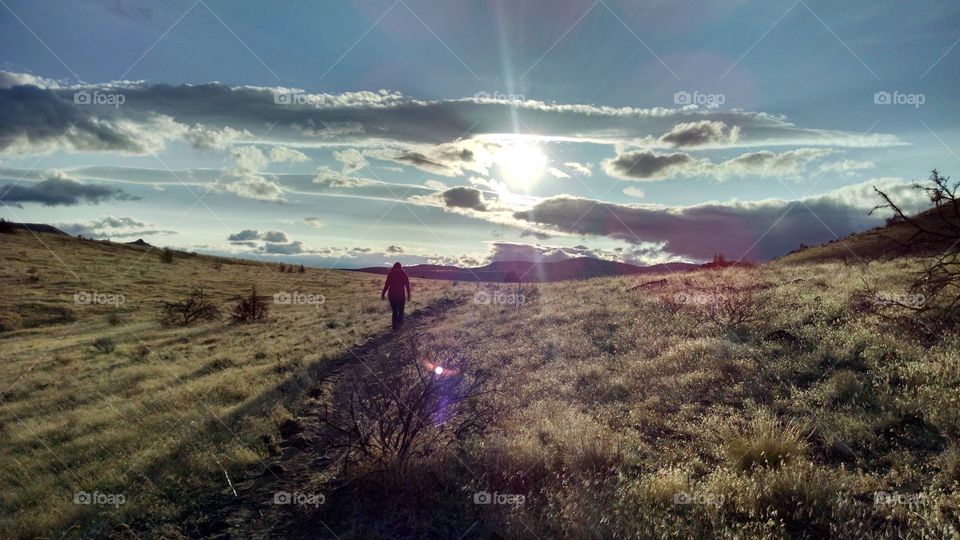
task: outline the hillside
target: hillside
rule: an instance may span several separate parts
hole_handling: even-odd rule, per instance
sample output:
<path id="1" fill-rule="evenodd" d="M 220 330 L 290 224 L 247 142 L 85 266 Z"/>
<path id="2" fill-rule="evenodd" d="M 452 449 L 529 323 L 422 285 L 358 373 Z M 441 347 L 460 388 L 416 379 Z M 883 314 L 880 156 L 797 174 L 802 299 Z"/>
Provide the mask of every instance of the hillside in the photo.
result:
<path id="1" fill-rule="evenodd" d="M 425 538 L 638 538 L 667 536 L 788 538 L 809 535 L 842 538 L 957 535 L 960 528 L 960 414 L 955 402 L 960 381 L 960 336 L 955 325 L 930 335 L 864 289 L 864 282 L 893 295 L 907 290 L 912 259 L 880 261 L 866 269 L 838 263 L 779 261 L 760 266 L 516 286 L 416 280 L 408 327 L 396 338 L 388 334 L 389 311 L 379 299 L 382 277 L 343 271 L 280 272 L 274 265 L 177 253 L 168 265 L 151 248 L 20 232 L 2 237 L 0 379 L 10 382 L 0 396 L 0 477 L 4 482 L 0 537 Z M 182 298 L 199 284 L 206 288 L 227 316 L 237 298 L 255 285 L 261 294 L 323 294 L 323 303 L 272 303 L 266 322 L 232 325 L 227 318 L 178 328 L 157 322 L 159 303 Z M 84 504 L 92 494 L 122 504 Z"/>
<path id="2" fill-rule="evenodd" d="M 955 248 L 952 241 L 939 241 L 921 236 L 922 239 L 931 240 L 920 245 L 907 245 L 907 241 L 915 234 L 917 229 L 910 224 L 902 221 L 858 233 L 817 246 L 804 247 L 778 259 L 785 263 L 794 264 L 835 261 L 860 262 L 881 259 L 889 259 L 905 256 L 921 256 L 941 253 L 948 249 Z M 960 218 L 949 208 L 945 207 L 940 209 L 931 209 L 912 218 L 920 226 L 936 231 L 945 231 L 952 226 L 956 230 L 960 225 Z"/>

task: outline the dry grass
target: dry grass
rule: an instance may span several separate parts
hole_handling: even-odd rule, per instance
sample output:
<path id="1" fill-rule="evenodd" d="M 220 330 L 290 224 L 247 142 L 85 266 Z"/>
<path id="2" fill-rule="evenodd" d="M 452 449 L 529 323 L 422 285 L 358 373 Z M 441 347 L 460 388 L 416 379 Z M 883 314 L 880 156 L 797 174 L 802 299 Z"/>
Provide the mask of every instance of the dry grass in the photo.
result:
<path id="1" fill-rule="evenodd" d="M 899 320 L 850 300 L 862 295 L 865 282 L 893 294 L 904 292 L 919 261 L 895 260 L 860 267 L 838 263 L 770 264 L 762 267 L 646 277 L 667 280 L 658 288 L 635 289 L 636 277 L 541 285 L 524 306 L 473 303 L 476 284 L 421 283 L 415 303 L 450 294 L 460 302 L 425 331 L 424 340 L 455 351 L 494 377 L 497 414 L 483 431 L 405 465 L 403 474 L 380 483 L 338 476 L 338 470 L 301 470 L 303 489 L 326 492 L 328 504 L 308 514 L 287 514 L 300 530 L 325 535 L 315 525 L 321 520 L 341 538 L 396 537 L 499 537 L 582 538 L 711 537 L 951 537 L 960 529 L 959 460 L 954 441 L 960 439 L 960 338 L 954 325 L 934 338 L 905 331 Z M 59 533 L 73 522 L 88 528 L 124 521 L 140 531 L 163 525 L 175 534 L 194 535 L 202 514 L 192 502 L 227 491 L 221 466 L 234 478 L 254 469 L 271 448 L 259 438 L 293 415 L 311 385 L 340 354 L 387 327 L 375 298 L 381 278 L 340 272 L 281 273 L 272 268 L 223 261 L 219 272 L 208 261 L 179 254 L 172 265 L 152 261 L 120 276 L 140 253 L 106 258 L 120 248 L 85 242 L 83 249 L 55 249 L 71 265 L 109 285 L 80 283 L 48 254 L 17 236 L 16 244 L 4 243 L 5 317 L 3 377 L 17 383 L 1 397 L 3 507 L 9 507 L 0 535 Z M 166 329 L 157 325 L 148 305 L 187 294 L 198 278 L 222 303 L 251 288 L 328 293 L 324 307 L 273 305 L 264 324 L 199 323 L 194 327 Z M 71 298 L 79 287 L 127 293 L 123 325 L 106 321 L 111 306 L 75 306 Z M 70 498 L 77 489 L 124 490 L 130 502 L 116 511 L 73 505 Z M 521 504 L 473 504 L 477 491 L 523 496 Z M 116 351 L 95 355 L 89 346 L 98 336 L 115 340 Z M 41 283 L 27 281 L 28 267 L 40 267 Z M 337 488 L 350 479 L 350 500 Z M 898 494 L 890 504 L 877 493 Z"/>
<path id="2" fill-rule="evenodd" d="M 389 326 L 389 312 L 377 296 L 382 278 L 346 272 L 317 270 L 279 274 L 274 266 L 176 253 L 172 264 L 160 263 L 158 251 L 42 234 L 39 239 L 24 232 L 5 236 L 0 246 L 2 293 L 0 297 L 0 325 L 8 331 L 0 335 L 0 431 L 3 441 L 0 445 L 0 537 L 59 535 L 69 527 L 80 536 L 132 526 L 141 530 L 174 522 L 185 535 L 199 518 L 197 509 L 207 495 L 228 492 L 224 470 L 234 479 L 247 469 L 255 472 L 271 450 L 263 441 L 276 434 L 278 424 L 293 415 L 329 364 Z M 199 321 L 188 327 L 165 328 L 156 321 L 161 302 L 179 300 L 200 285 L 224 311 L 254 286 L 269 297 L 281 291 L 324 294 L 324 304 L 274 304 L 263 324 L 238 326 L 227 321 Z M 74 504 L 75 492 L 123 494 L 127 502 L 116 508 Z M 446 292 L 448 285 L 414 283 L 417 294 L 410 310 L 426 305 Z M 43 268 L 41 282 L 29 279 L 32 267 Z M 123 301 L 108 302 L 122 293 Z"/>

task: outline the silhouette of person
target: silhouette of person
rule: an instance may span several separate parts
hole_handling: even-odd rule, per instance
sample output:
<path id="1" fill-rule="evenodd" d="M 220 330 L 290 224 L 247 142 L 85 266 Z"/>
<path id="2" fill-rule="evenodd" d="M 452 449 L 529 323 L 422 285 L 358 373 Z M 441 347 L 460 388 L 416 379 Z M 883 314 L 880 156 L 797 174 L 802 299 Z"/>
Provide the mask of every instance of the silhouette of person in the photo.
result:
<path id="1" fill-rule="evenodd" d="M 402 269 L 400 262 L 396 262 L 388 273 L 381 295 L 381 299 L 388 297 L 392 312 L 392 328 L 394 332 L 398 332 L 402 326 L 403 322 L 405 302 L 409 300 L 411 295 L 408 275 Z"/>

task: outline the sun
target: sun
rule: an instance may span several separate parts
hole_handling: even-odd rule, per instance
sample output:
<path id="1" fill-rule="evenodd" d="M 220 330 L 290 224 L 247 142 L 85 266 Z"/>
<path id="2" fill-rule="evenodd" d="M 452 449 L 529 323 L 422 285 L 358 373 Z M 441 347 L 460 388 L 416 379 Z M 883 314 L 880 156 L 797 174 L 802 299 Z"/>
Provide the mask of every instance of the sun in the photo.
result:
<path id="1" fill-rule="evenodd" d="M 528 144 L 508 144 L 500 149 L 496 154 L 495 161 L 504 180 L 512 187 L 525 189 L 532 185 L 543 173 L 546 169 L 548 159 L 536 145 Z"/>

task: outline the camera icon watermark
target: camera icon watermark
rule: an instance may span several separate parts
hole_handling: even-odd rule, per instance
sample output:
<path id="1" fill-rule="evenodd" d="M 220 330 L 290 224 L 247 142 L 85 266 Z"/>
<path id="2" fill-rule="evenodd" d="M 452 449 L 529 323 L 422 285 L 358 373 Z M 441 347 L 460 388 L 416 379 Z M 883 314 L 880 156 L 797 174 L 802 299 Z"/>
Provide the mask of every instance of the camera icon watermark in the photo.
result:
<path id="1" fill-rule="evenodd" d="M 318 493 L 310 493 L 278 491 L 273 494 L 273 504 L 280 505 L 315 506 L 315 508 L 325 503 L 325 495 Z"/>
<path id="2" fill-rule="evenodd" d="M 927 504 L 927 496 L 922 493 L 903 493 L 879 491 L 874 492 L 874 504 L 881 506 L 906 505 L 909 506 L 919 506 Z"/>
<path id="3" fill-rule="evenodd" d="M 724 503 L 724 496 L 711 493 L 696 493 L 692 494 L 685 491 L 679 491 L 674 494 L 673 499 L 674 504 L 679 505 L 712 505 L 718 508 Z"/>
<path id="4" fill-rule="evenodd" d="M 874 295 L 873 300 L 875 304 L 882 305 L 898 305 L 916 309 L 923 307 L 927 301 L 923 294 L 896 293 L 884 292 L 879 292 Z"/>
<path id="5" fill-rule="evenodd" d="M 90 91 L 81 90 L 74 93 L 73 98 L 74 105 L 106 105 L 118 108 L 125 103 L 126 99 L 125 95 L 121 93 L 104 93 L 97 91 L 90 92 Z"/>
<path id="6" fill-rule="evenodd" d="M 475 93 L 473 97 L 479 101 L 495 101 L 500 102 L 504 101 L 509 102 L 523 102 L 527 100 L 523 94 L 508 94 L 496 91 L 492 93 L 482 90 Z"/>
<path id="7" fill-rule="evenodd" d="M 477 505 L 506 505 L 516 507 L 523 505 L 526 499 L 525 495 L 519 494 L 500 493 L 496 492 L 491 493 L 484 490 L 473 493 L 473 502 Z"/>
<path id="8" fill-rule="evenodd" d="M 320 293 L 302 293 L 298 291 L 279 291 L 273 295 L 273 301 L 275 304 L 288 305 L 313 305 L 317 307 L 325 303 L 325 296 Z"/>
<path id="9" fill-rule="evenodd" d="M 497 305 L 522 306 L 525 301 L 525 296 L 523 293 L 496 291 L 479 290 L 474 295 L 474 303 L 480 305 Z"/>
<path id="10" fill-rule="evenodd" d="M 304 92 L 275 92 L 273 95 L 274 104 L 286 106 L 311 106 L 319 108 L 325 104 L 327 97 L 323 95 L 311 94 Z"/>
<path id="11" fill-rule="evenodd" d="M 81 290 L 74 293 L 74 303 L 78 305 L 112 305 L 118 307 L 125 303 L 125 295 L 118 293 L 107 293 L 95 291 L 87 291 Z"/>
<path id="12" fill-rule="evenodd" d="M 97 505 L 118 507 L 126 502 L 125 494 L 120 494 L 102 493 L 98 491 L 91 492 L 81 491 L 73 493 L 73 500 L 74 504 L 85 505 Z"/>
<path id="13" fill-rule="evenodd" d="M 678 291 L 672 295 L 673 302 L 677 304 L 698 305 L 709 305 L 715 303 L 717 299 L 714 295 L 700 292 Z"/>
<path id="14" fill-rule="evenodd" d="M 695 106 L 709 108 L 718 108 L 724 104 L 726 100 L 725 94 L 719 93 L 702 93 L 698 91 L 691 92 L 682 90 L 674 93 L 673 100 L 675 105 L 684 106 L 694 105 Z"/>
<path id="15" fill-rule="evenodd" d="M 881 90 L 875 93 L 873 97 L 874 104 L 881 105 L 911 105 L 918 108 L 925 103 L 926 99 L 924 93 L 902 93 L 898 91 L 890 92 Z"/>

